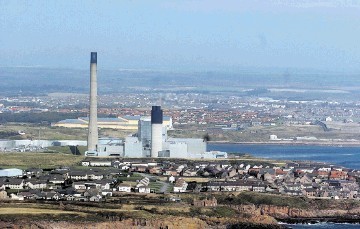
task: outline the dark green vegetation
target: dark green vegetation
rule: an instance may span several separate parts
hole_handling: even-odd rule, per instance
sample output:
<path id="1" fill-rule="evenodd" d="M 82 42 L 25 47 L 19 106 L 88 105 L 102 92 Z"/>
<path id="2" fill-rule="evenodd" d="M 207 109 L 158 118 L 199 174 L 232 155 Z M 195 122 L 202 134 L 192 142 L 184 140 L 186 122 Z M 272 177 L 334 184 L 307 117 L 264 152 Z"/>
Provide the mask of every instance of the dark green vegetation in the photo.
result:
<path id="1" fill-rule="evenodd" d="M 77 156 L 69 154 L 57 153 L 3 153 L 2 155 L 1 153 L 0 167 L 5 168 L 5 167 L 28 168 L 36 168 L 51 169 L 56 168 L 60 166 L 74 166 L 79 164 L 84 157 L 82 156 Z"/>
<path id="2" fill-rule="evenodd" d="M 11 131 L 3 130 L 5 131 L 0 131 L 0 139 L 16 139 L 18 136 L 20 139 L 19 133 L 15 131 Z"/>
<path id="3" fill-rule="evenodd" d="M 23 112 L 21 113 L 0 113 L 0 123 L 16 122 L 25 123 L 39 123 L 48 124 L 62 120 L 67 119 L 76 119 L 79 117 L 83 117 L 87 115 L 84 113 L 67 113 L 51 112 L 33 113 Z"/>
<path id="4" fill-rule="evenodd" d="M 305 209 L 311 206 L 308 199 L 304 197 L 293 197 L 277 195 L 266 194 L 253 192 L 242 192 L 238 195 L 217 195 L 218 203 L 228 205 L 239 205 L 241 204 L 246 205 L 250 204 L 259 205 L 285 206 L 293 208 L 298 208 Z"/>
<path id="5" fill-rule="evenodd" d="M 176 216 L 191 217 L 200 217 L 205 216 L 210 217 L 227 218 L 242 217 L 246 217 L 247 215 L 233 208 L 226 206 L 219 206 L 211 208 L 195 207 L 190 207 L 189 211 L 184 211 L 179 205 L 179 210 L 169 209 L 165 209 L 160 211 L 156 208 L 152 208 L 148 210 L 147 209 L 143 207 L 142 209 L 154 214 L 160 214 Z"/>
<path id="6" fill-rule="evenodd" d="M 11 139 L 15 140 L 24 139 L 31 139 L 35 140 L 39 139 L 44 140 L 85 140 L 87 135 L 87 128 L 70 128 L 54 127 L 50 127 L 49 124 L 44 124 L 22 123 L 8 123 L 0 125 L 0 132 L 8 136 L 2 139 Z M 21 135 L 17 134 L 18 135 L 9 136 L 9 134 L 14 134 L 20 131 L 25 134 Z"/>
<path id="7" fill-rule="evenodd" d="M 46 153 L 61 153 L 65 154 L 80 155 L 84 155 L 87 148 L 86 146 L 51 146 L 50 148 L 49 146 L 45 152 Z"/>

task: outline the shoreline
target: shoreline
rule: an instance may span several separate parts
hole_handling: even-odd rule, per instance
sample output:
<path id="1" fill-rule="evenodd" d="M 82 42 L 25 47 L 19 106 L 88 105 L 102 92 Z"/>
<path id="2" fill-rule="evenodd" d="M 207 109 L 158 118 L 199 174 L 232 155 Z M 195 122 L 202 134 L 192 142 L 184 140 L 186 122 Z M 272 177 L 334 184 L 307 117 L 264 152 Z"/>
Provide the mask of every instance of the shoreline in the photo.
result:
<path id="1" fill-rule="evenodd" d="M 223 144 L 244 145 L 278 145 L 303 146 L 318 146 L 339 147 L 360 147 L 360 142 L 321 142 L 317 141 L 311 142 L 288 141 L 277 141 L 257 142 L 242 142 L 222 141 L 209 141 L 206 143 L 211 144 Z"/>
<path id="2" fill-rule="evenodd" d="M 315 225 L 324 223 L 335 224 L 349 224 L 356 225 L 360 224 L 360 219 L 358 218 L 349 218 L 338 216 L 340 217 L 333 216 L 331 217 L 321 217 L 301 218 L 294 218 L 280 219 L 276 219 L 280 225 L 285 225 L 283 224 L 290 225 L 306 225 L 310 224 L 311 225 Z"/>

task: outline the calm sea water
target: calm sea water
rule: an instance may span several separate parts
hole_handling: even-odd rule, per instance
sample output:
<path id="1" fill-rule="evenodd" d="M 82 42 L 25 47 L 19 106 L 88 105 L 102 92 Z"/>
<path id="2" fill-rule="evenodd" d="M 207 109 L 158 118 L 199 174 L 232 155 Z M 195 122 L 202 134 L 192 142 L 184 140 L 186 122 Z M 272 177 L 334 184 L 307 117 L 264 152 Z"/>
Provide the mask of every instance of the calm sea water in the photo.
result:
<path id="1" fill-rule="evenodd" d="M 360 169 L 360 147 L 347 147 L 325 146 L 296 145 L 274 145 L 230 144 L 208 144 L 208 150 L 216 150 L 235 153 L 247 153 L 253 156 L 257 157 L 274 159 L 293 160 L 306 160 L 313 161 L 326 162 L 350 168 L 356 169 Z"/>
<path id="2" fill-rule="evenodd" d="M 336 147 L 326 146 L 280 145 L 262 145 L 240 144 L 208 144 L 208 150 L 215 150 L 236 153 L 247 153 L 257 157 L 274 159 L 293 160 L 301 160 L 325 162 L 355 169 L 360 169 L 360 147 Z M 289 227 L 295 229 L 351 229 L 360 228 L 360 224 L 346 224 L 324 223 L 308 225 L 297 224 L 299 225 L 286 225 Z"/>
<path id="3" fill-rule="evenodd" d="M 319 223 L 321 224 L 305 225 L 300 225 L 302 224 L 296 225 L 285 225 L 288 226 L 289 228 L 298 229 L 351 229 L 360 228 L 360 225 L 358 224 L 345 224 L 327 223 Z"/>

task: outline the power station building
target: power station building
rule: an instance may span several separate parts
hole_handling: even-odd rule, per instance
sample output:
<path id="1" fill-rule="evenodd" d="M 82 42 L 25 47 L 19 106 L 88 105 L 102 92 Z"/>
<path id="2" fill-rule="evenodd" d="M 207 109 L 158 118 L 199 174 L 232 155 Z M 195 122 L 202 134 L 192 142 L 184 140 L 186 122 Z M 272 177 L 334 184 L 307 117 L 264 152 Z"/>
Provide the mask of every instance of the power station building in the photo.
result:
<path id="1" fill-rule="evenodd" d="M 169 138 L 167 135 L 167 128 L 163 125 L 161 120 L 162 116 L 162 111 L 160 106 L 152 106 L 152 118 L 146 117 L 139 119 L 139 129 L 138 133 L 125 139 L 124 146 L 124 152 L 123 157 L 150 157 L 155 158 L 159 157 L 182 158 L 204 158 L 208 159 L 217 158 L 227 158 L 227 153 L 215 151 L 207 152 L 207 143 L 203 139 L 195 138 Z"/>
<path id="2" fill-rule="evenodd" d="M 114 118 L 105 120 L 97 117 L 97 53 L 92 51 L 90 61 L 90 109 L 89 118 L 80 118 L 72 121 L 68 119 L 62 122 L 60 121 L 57 126 L 65 126 L 68 122 L 71 126 L 78 127 L 88 124 L 88 139 L 87 143 L 88 149 L 85 153 L 86 156 L 105 156 L 136 157 L 150 157 L 155 158 L 160 157 L 183 158 L 216 158 L 220 157 L 225 158 L 228 156 L 223 152 L 206 152 L 206 141 L 202 139 L 182 138 L 168 138 L 167 134 L 167 130 L 172 128 L 172 122 L 171 118 L 163 117 L 163 112 L 160 106 L 152 106 L 151 115 L 150 117 L 131 116 L 127 118 Z M 138 129 L 137 133 L 131 136 L 126 137 L 125 141 L 118 139 L 103 139 L 99 140 L 98 135 L 98 127 L 107 128 L 121 127 L 125 127 L 122 129 Z"/>
<path id="3" fill-rule="evenodd" d="M 130 136 L 126 137 L 124 141 L 120 140 L 121 139 L 105 138 L 99 139 L 99 143 L 96 152 L 86 152 L 86 156 L 115 156 L 131 158 L 151 157 L 155 158 L 159 157 L 170 158 L 203 158 L 207 159 L 220 158 L 227 158 L 227 154 L 224 152 L 219 152 L 215 151 L 211 152 L 207 152 L 206 147 L 207 143 L 203 139 L 197 138 L 172 138 L 167 136 L 168 127 L 161 122 L 161 115 L 156 119 L 146 116 L 139 118 L 138 125 L 138 132 Z M 156 112 L 163 112 L 159 106 L 153 106 L 151 110 L 155 110 L 155 116 L 160 114 Z M 154 125 L 159 125 L 154 129 Z M 156 142 L 154 147 L 154 142 Z"/>

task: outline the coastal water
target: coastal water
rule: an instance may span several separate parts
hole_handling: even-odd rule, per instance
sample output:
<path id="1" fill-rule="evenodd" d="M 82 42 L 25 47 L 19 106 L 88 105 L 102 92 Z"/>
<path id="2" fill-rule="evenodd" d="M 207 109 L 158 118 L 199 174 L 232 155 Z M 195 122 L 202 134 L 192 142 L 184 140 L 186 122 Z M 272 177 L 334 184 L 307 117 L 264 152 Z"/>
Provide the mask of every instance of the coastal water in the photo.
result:
<path id="1" fill-rule="evenodd" d="M 326 146 L 304 145 L 277 145 L 255 144 L 208 144 L 208 150 L 215 150 L 228 152 L 235 153 L 246 153 L 256 157 L 285 160 L 296 160 L 313 161 L 326 162 L 354 169 L 360 169 L 360 147 L 352 147 Z"/>
<path id="2" fill-rule="evenodd" d="M 360 228 L 360 225 L 358 224 L 346 224 L 328 223 L 320 223 L 318 224 L 313 224 L 309 225 L 305 224 L 289 225 L 286 224 L 287 227 L 295 229 L 333 229 L 351 229 Z"/>
<path id="3" fill-rule="evenodd" d="M 360 147 L 349 147 L 327 146 L 299 145 L 274 145 L 252 144 L 208 144 L 208 150 L 215 150 L 236 153 L 246 153 L 256 157 L 285 160 L 292 160 L 315 161 L 325 162 L 355 169 L 360 169 Z M 324 223 L 308 225 L 306 224 L 286 225 L 290 228 L 297 229 L 351 229 L 360 228 L 360 224 L 346 224 Z"/>

